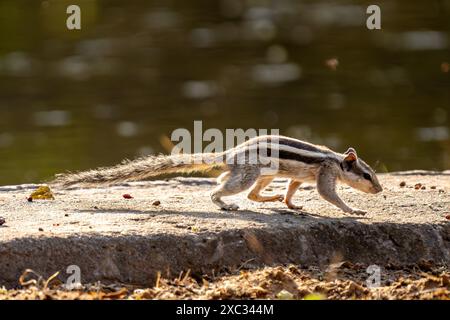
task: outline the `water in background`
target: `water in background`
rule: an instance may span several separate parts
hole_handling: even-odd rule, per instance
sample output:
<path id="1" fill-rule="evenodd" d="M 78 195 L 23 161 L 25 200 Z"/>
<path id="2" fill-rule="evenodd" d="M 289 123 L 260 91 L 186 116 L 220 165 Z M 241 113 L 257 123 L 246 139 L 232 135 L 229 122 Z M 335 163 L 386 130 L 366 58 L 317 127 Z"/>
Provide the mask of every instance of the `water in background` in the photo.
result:
<path id="1" fill-rule="evenodd" d="M 124 158 L 166 151 L 164 142 L 174 129 L 181 127 L 192 129 L 194 120 L 203 120 L 203 128 L 279 128 L 282 134 L 326 145 L 338 151 L 344 151 L 352 145 L 369 164 L 376 164 L 379 171 L 450 168 L 450 134 L 449 130 L 450 96 L 450 1 L 377 1 L 382 9 L 382 31 L 369 31 L 365 26 L 366 1 L 233 0 L 111 1 L 90 0 L 80 1 L 71 0 L 37 1 L 0 0 L 0 184 L 35 182 L 48 178 L 58 172 L 115 164 Z M 82 9 L 82 31 L 66 30 L 66 6 L 77 3 Z"/>

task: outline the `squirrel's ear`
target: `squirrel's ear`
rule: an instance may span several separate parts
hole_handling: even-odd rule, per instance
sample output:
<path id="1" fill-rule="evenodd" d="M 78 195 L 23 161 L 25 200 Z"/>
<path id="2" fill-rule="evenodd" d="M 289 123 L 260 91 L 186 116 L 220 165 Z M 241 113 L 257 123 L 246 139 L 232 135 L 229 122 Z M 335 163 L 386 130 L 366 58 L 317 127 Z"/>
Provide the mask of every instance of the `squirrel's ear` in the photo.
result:
<path id="1" fill-rule="evenodd" d="M 343 154 L 347 154 L 354 153 L 356 157 L 356 150 L 353 148 L 352 147 L 348 148 L 348 150 Z"/>
<path id="2" fill-rule="evenodd" d="M 344 159 L 345 162 L 350 163 L 351 163 L 357 160 L 357 156 L 355 152 L 353 152 L 349 151 L 351 152 L 346 152 L 346 157 Z"/>
<path id="3" fill-rule="evenodd" d="M 341 168 L 346 171 L 350 171 L 354 163 L 357 159 L 357 156 L 355 151 L 354 153 L 354 149 L 350 148 L 349 149 L 345 154 L 347 156 L 345 156 L 343 161 L 341 164 Z"/>

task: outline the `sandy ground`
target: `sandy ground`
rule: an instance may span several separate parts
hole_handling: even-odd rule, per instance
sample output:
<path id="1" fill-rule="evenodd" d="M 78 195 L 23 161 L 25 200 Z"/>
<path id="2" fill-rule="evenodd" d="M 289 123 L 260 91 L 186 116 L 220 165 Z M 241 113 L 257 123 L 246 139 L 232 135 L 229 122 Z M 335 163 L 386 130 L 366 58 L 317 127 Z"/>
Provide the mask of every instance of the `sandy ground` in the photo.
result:
<path id="1" fill-rule="evenodd" d="M 365 194 L 345 186 L 338 187 L 341 197 L 351 206 L 367 210 L 368 214 L 362 217 L 348 215 L 321 199 L 313 186 L 302 186 L 294 197 L 294 203 L 304 206 L 302 211 L 291 210 L 281 203 L 257 203 L 247 200 L 244 193 L 226 199 L 238 204 L 241 209 L 235 212 L 223 212 L 210 202 L 209 194 L 214 184 L 214 179 L 190 178 L 178 178 L 169 180 L 127 184 L 108 188 L 91 189 L 55 190 L 55 200 L 37 200 L 29 203 L 26 199 L 36 187 L 32 185 L 5 187 L 0 188 L 0 216 L 7 220 L 0 232 L 0 241 L 7 241 L 18 237 L 63 236 L 78 234 L 100 234 L 104 235 L 161 233 L 180 234 L 200 232 L 218 232 L 229 229 L 250 227 L 255 228 L 296 223 L 306 224 L 322 218 L 354 219 L 367 224 L 380 222 L 402 224 L 406 223 L 435 224 L 446 222 L 445 216 L 450 215 L 450 175 L 381 175 L 380 180 L 385 189 L 382 193 L 375 195 Z M 275 181 L 268 188 L 268 193 L 281 193 L 285 186 L 285 181 Z M 413 187 L 419 183 L 426 188 L 417 190 Z M 133 199 L 124 199 L 122 194 L 130 194 Z M 405 187 L 399 186 L 402 181 L 406 183 Z M 154 201 L 159 201 L 161 205 L 155 206 Z"/>

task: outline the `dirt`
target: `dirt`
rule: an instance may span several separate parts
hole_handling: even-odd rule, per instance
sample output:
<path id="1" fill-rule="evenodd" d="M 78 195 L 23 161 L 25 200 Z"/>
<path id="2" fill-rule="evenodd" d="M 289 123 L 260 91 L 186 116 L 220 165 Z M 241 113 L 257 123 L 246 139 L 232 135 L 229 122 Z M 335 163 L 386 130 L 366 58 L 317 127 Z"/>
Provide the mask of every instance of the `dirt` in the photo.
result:
<path id="1" fill-rule="evenodd" d="M 66 267 L 74 264 L 81 268 L 83 283 L 99 281 L 106 283 L 133 283 L 147 288 L 153 286 L 158 273 L 169 271 L 174 274 L 190 269 L 193 278 L 233 270 L 242 266 L 256 268 L 290 264 L 325 267 L 334 261 L 346 261 L 368 265 L 410 265 L 428 261 L 445 268 L 450 264 L 450 224 L 447 218 L 450 213 L 450 171 L 438 173 L 428 172 L 415 172 L 379 175 L 385 191 L 376 195 L 364 194 L 344 186 L 337 188 L 343 199 L 351 205 L 369 211 L 364 217 L 347 215 L 320 198 L 314 186 L 303 185 L 294 197 L 294 204 L 303 205 L 303 211 L 289 210 L 281 203 L 257 203 L 247 200 L 244 193 L 225 199 L 238 204 L 242 210 L 235 212 L 224 212 L 215 207 L 209 199 L 209 193 L 214 185 L 214 180 L 203 178 L 185 178 L 124 184 L 106 188 L 90 189 L 52 190 L 56 200 L 26 200 L 37 185 L 6 186 L 0 188 L 0 216 L 6 220 L 0 228 L 0 284 L 11 288 L 17 286 L 20 275 L 29 267 L 47 278 L 58 270 L 64 279 Z M 279 193 L 284 189 L 285 181 L 275 181 L 270 187 L 268 193 Z M 129 194 L 132 198 L 124 198 L 123 194 Z"/>
<path id="2" fill-rule="evenodd" d="M 156 285 L 150 288 L 143 288 L 136 286 L 117 284 L 110 285 L 94 284 L 89 284 L 73 290 L 66 289 L 56 281 L 45 284 L 43 280 L 28 285 L 21 289 L 12 290 L 0 289 L 0 299 L 81 299 L 85 300 L 126 299 L 136 300 L 153 299 L 271 299 L 290 300 L 304 299 L 308 300 L 363 299 L 437 299 L 450 300 L 450 273 L 444 268 L 413 266 L 399 268 L 394 266 L 389 266 L 381 270 L 379 286 L 368 285 L 367 280 L 369 275 L 365 266 L 344 262 L 333 264 L 324 270 L 314 267 L 300 267 L 292 265 L 288 266 L 269 267 L 253 270 L 240 270 L 233 273 L 210 277 L 194 278 L 187 273 L 182 273 L 176 278 L 159 277 Z"/>

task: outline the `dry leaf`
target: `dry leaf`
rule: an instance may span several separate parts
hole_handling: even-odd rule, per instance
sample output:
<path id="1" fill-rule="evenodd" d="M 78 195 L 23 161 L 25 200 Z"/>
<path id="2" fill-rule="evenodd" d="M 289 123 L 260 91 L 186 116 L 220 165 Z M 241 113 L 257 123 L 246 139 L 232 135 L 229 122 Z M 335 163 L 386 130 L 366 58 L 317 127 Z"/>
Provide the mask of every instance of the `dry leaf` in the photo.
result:
<path id="1" fill-rule="evenodd" d="M 31 269 L 26 269 L 19 278 L 19 283 L 21 286 L 36 285 L 38 284 L 39 279 L 42 279 L 42 277 L 34 271 Z M 38 280 L 34 279 L 31 279 L 27 281 L 25 280 L 26 278 L 29 274 L 34 274 L 37 278 L 38 276 Z"/>
<path id="2" fill-rule="evenodd" d="M 51 190 L 48 186 L 39 186 L 38 189 L 33 192 L 28 199 L 37 200 L 37 199 L 42 200 L 53 200 L 55 199 L 53 194 Z"/>
<path id="3" fill-rule="evenodd" d="M 44 284 L 44 288 L 43 288 L 44 290 L 48 288 L 49 283 L 53 280 L 59 275 L 59 271 L 55 273 L 46 280 Z"/>
<path id="4" fill-rule="evenodd" d="M 120 290 L 113 292 L 109 293 L 105 293 L 103 296 L 103 298 L 114 299 L 121 299 L 125 297 L 128 293 L 128 290 L 125 288 L 121 288 Z"/>
<path id="5" fill-rule="evenodd" d="M 307 294 L 309 295 L 305 296 L 304 300 L 324 300 L 327 298 L 324 295 L 316 293 L 311 293 L 313 294 Z"/>

